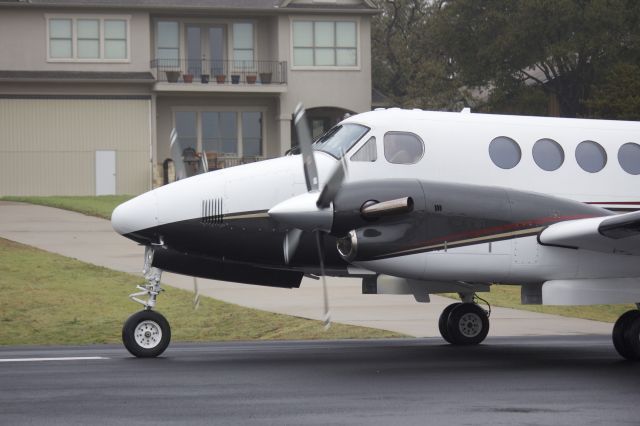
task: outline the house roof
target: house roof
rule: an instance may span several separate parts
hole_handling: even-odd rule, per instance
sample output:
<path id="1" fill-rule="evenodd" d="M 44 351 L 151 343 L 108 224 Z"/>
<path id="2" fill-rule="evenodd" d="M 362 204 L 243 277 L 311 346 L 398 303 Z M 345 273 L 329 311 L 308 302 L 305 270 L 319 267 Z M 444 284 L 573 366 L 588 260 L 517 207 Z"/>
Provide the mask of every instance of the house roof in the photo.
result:
<path id="1" fill-rule="evenodd" d="M 99 72 L 77 71 L 42 71 L 0 70 L 0 81 L 4 80 L 17 81 L 53 81 L 68 80 L 76 82 L 82 81 L 93 82 L 103 82 L 107 81 L 112 82 L 155 83 L 155 77 L 149 72 Z"/>
<path id="2" fill-rule="evenodd" d="M 58 8 L 79 7 L 114 8 L 139 9 L 149 10 L 166 9 L 190 11 L 196 10 L 203 11 L 241 11 L 272 12 L 277 13 L 301 11 L 349 11 L 365 13 L 375 13 L 379 11 L 370 0 L 363 0 L 357 3 L 352 2 L 328 1 L 318 1 L 310 3 L 281 0 L 150 0 L 0 0 L 0 6 L 27 7 L 54 7 Z"/>

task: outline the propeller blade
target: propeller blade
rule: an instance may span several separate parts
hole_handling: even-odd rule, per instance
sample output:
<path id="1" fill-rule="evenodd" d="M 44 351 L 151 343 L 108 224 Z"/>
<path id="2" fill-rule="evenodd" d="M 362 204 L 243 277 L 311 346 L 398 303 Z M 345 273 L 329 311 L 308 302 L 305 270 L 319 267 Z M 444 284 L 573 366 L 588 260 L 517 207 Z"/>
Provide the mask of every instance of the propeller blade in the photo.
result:
<path id="1" fill-rule="evenodd" d="M 200 298 L 198 285 L 196 277 L 193 277 L 194 289 L 194 300 L 193 302 L 194 310 L 198 310 L 200 303 Z"/>
<path id="2" fill-rule="evenodd" d="M 170 135 L 170 154 L 174 165 L 175 175 L 175 180 L 183 179 L 187 177 L 186 167 L 185 166 L 182 155 L 183 151 L 178 136 L 177 130 L 173 128 Z"/>
<path id="3" fill-rule="evenodd" d="M 302 230 L 297 228 L 293 228 L 286 233 L 283 245 L 284 256 L 285 264 L 289 264 L 295 254 L 302 235 Z"/>
<path id="4" fill-rule="evenodd" d="M 316 203 L 319 208 L 323 209 L 328 208 L 335 198 L 340 190 L 347 173 L 347 166 L 343 155 L 342 160 L 337 165 L 329 179 L 327 181 L 320 194 Z"/>
<path id="5" fill-rule="evenodd" d="M 328 290 L 326 281 L 324 265 L 324 254 L 323 233 L 320 231 L 316 231 L 316 239 L 318 251 L 323 291 L 323 298 L 324 304 L 323 319 L 325 331 L 329 329 L 331 325 L 331 314 L 329 306 Z"/>
<path id="6" fill-rule="evenodd" d="M 319 189 L 318 172 L 313 154 L 311 133 L 307 122 L 303 105 L 300 102 L 295 109 L 294 118 L 294 122 L 296 129 L 298 140 L 303 161 L 303 166 L 306 184 L 308 191 L 315 191 Z"/>

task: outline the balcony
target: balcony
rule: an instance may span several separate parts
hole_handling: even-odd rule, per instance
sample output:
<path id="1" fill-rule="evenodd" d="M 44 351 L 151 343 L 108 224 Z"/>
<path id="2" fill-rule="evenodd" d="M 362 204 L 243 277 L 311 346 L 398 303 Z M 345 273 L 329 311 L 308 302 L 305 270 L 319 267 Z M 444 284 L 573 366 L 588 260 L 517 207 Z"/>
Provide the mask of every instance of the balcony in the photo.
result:
<path id="1" fill-rule="evenodd" d="M 155 90 L 165 92 L 233 92 L 256 93 L 281 93 L 287 90 L 287 63 L 283 61 L 253 61 L 219 60 L 214 61 L 204 60 L 170 59 L 153 59 L 151 63 L 151 68 L 156 79 Z"/>

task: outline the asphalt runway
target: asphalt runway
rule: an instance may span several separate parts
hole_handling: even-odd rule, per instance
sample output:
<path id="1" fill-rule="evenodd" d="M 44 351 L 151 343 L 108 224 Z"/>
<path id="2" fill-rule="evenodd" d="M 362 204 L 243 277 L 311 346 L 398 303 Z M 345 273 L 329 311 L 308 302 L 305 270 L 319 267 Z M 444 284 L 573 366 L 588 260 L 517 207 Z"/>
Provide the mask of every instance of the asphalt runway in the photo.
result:
<path id="1" fill-rule="evenodd" d="M 173 344 L 159 359 L 134 359 L 120 346 L 58 347 L 0 347 L 0 425 L 7 425 L 337 425 L 352 424 L 375 425 L 597 425 L 640 424 L 640 365 L 621 360 L 606 336 L 573 336 L 489 338 L 479 347 L 451 347 L 436 339 L 379 340 L 371 341 L 238 342 L 202 344 Z M 68 359 L 40 360 L 61 357 Z"/>

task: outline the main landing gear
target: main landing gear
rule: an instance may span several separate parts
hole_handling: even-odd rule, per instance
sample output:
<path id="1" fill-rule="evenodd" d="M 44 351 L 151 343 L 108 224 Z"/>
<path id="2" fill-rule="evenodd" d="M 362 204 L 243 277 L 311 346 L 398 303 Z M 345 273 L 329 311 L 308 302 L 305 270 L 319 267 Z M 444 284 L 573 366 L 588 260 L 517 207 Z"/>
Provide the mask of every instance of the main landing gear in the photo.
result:
<path id="1" fill-rule="evenodd" d="M 440 333 L 445 340 L 451 344 L 456 345 L 476 345 L 482 342 L 487 336 L 489 329 L 489 314 L 475 302 L 475 295 L 460 294 L 462 303 L 455 303 L 447 306 L 443 311 L 439 320 L 439 329 Z"/>
<path id="2" fill-rule="evenodd" d="M 612 335 L 614 347 L 620 355 L 628 360 L 635 361 L 640 361 L 640 304 L 637 304 L 638 309 L 629 311 L 623 314 L 616 322 L 614 326 Z"/>
<path id="3" fill-rule="evenodd" d="M 131 354 L 137 357 L 156 357 L 163 353 L 168 346 L 171 338 L 171 330 L 168 322 L 164 316 L 157 312 L 152 310 L 155 306 L 157 297 L 163 290 L 160 285 L 162 270 L 152 267 L 154 248 L 147 246 L 145 250 L 145 258 L 143 274 L 147 282 L 144 286 L 138 285 L 137 289 L 141 291 L 128 296 L 134 301 L 143 305 L 145 309 L 130 316 L 124 324 L 122 331 L 122 339 L 125 347 Z M 138 297 L 148 296 L 146 302 Z"/>

